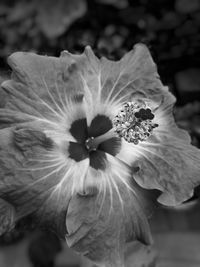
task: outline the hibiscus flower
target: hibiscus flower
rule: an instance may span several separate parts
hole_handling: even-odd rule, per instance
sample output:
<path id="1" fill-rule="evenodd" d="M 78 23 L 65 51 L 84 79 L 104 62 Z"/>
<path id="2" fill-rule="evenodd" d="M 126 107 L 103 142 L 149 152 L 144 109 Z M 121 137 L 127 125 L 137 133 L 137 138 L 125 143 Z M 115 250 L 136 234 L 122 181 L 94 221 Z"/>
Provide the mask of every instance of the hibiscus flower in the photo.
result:
<path id="1" fill-rule="evenodd" d="M 0 165 L 1 181 L 0 185 L 1 233 L 11 228 L 15 222 L 28 215 L 32 214 L 38 223 L 49 227 L 66 240 L 69 246 L 91 259 L 101 266 L 124 266 L 124 251 L 125 243 L 132 240 L 137 240 L 150 245 L 152 241 L 148 223 L 150 199 L 149 194 L 153 189 L 159 191 L 157 201 L 165 205 L 177 205 L 192 196 L 194 187 L 200 183 L 200 151 L 190 144 L 190 137 L 185 131 L 177 127 L 172 114 L 175 98 L 161 82 L 156 67 L 146 46 L 138 44 L 118 62 L 111 61 L 104 58 L 98 59 L 88 46 L 82 55 L 74 55 L 64 50 L 59 58 L 38 55 L 31 53 L 18 52 L 11 55 L 8 60 L 12 73 L 11 79 L 2 83 L 4 98 L 0 111 Z"/>

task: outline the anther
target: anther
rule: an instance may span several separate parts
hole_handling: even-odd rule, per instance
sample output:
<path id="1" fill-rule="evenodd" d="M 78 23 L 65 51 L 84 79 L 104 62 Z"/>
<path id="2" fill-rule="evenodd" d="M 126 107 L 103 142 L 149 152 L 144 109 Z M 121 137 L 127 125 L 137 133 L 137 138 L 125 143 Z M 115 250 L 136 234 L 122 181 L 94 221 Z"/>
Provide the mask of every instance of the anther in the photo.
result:
<path id="1" fill-rule="evenodd" d="M 118 135 L 119 137 L 123 137 L 127 142 L 131 142 L 135 144 L 139 144 L 139 141 L 144 141 L 149 138 L 149 137 L 152 133 L 154 128 L 158 127 L 158 124 L 153 123 L 152 120 L 154 119 L 154 115 L 149 107 L 147 107 L 146 103 L 143 101 L 138 101 L 134 102 L 126 102 L 113 121 L 113 126 L 114 130 Z"/>

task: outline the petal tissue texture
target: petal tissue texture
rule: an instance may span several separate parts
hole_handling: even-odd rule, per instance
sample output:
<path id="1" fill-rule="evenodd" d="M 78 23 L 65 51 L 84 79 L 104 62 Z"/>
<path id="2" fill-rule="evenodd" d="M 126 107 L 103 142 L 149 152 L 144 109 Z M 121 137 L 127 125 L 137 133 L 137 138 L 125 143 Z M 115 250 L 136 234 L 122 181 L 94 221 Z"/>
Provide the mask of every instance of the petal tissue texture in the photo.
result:
<path id="1" fill-rule="evenodd" d="M 32 215 L 38 224 L 44 224 L 52 229 L 67 242 L 69 246 L 91 259 L 101 266 L 124 266 L 124 251 L 126 242 L 137 240 L 145 244 L 151 244 L 152 240 L 148 222 L 152 209 L 159 202 L 165 205 L 178 205 L 192 196 L 195 186 L 200 185 L 200 151 L 190 144 L 190 137 L 185 131 L 177 127 L 173 117 L 173 107 L 176 99 L 161 82 L 154 62 L 146 46 L 138 44 L 119 61 L 111 61 L 105 58 L 98 59 L 88 46 L 81 55 L 74 55 L 66 51 L 62 52 L 59 58 L 38 55 L 31 53 L 16 52 L 8 58 L 8 63 L 12 69 L 11 79 L 2 82 L 0 94 L 4 98 L 0 100 L 0 186 L 1 234 L 14 226 L 17 221 L 28 215 Z"/>

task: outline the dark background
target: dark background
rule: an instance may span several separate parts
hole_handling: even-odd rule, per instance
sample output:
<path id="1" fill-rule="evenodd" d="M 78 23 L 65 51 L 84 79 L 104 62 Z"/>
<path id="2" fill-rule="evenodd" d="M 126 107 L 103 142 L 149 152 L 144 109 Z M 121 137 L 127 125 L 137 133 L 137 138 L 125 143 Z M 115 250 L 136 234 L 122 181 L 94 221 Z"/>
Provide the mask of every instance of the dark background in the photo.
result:
<path id="1" fill-rule="evenodd" d="M 2 80 L 10 71 L 5 60 L 14 51 L 32 51 L 37 53 L 58 56 L 63 49 L 75 53 L 81 53 L 86 45 L 90 45 L 98 56 L 104 56 L 117 61 L 138 42 L 145 43 L 149 48 L 158 67 L 158 71 L 164 84 L 168 85 L 177 98 L 174 114 L 178 124 L 190 132 L 193 144 L 200 147 L 200 0 L 99 0 L 34 0 L 24 1 L 0 0 L 0 75 Z M 30 246 L 30 257 L 35 267 L 53 267 L 53 260 L 45 256 L 50 254 L 54 256 L 61 247 L 56 237 L 45 234 L 37 233 Z M 0 238 L 1 245 L 4 246 L 22 239 L 27 233 L 25 229 L 21 230 L 16 230 Z M 194 219 L 188 223 L 192 229 L 200 229 L 193 211 L 187 211 L 181 220 L 187 219 L 187 214 Z M 173 213 L 168 213 L 167 218 L 172 221 L 172 228 L 177 229 Z M 162 211 L 158 217 L 163 227 L 167 229 L 162 215 L 167 213 Z M 198 188 L 193 199 L 197 199 L 199 195 Z"/>

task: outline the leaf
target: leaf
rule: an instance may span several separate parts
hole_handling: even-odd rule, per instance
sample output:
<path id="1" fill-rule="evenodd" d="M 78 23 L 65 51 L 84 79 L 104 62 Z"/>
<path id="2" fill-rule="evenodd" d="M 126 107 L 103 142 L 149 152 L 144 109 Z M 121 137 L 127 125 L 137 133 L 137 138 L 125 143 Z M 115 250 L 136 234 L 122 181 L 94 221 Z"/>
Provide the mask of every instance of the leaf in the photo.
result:
<path id="1" fill-rule="evenodd" d="M 87 9 L 86 2 L 85 0 L 72 0 L 74 1 L 66 0 L 59 0 L 55 2 L 56 1 L 43 0 L 45 1 L 38 1 L 38 13 L 36 21 L 37 21 L 38 26 L 45 35 L 47 38 L 51 39 L 56 38 L 63 34 L 69 27 L 73 22 L 80 18 L 85 14 Z"/>

